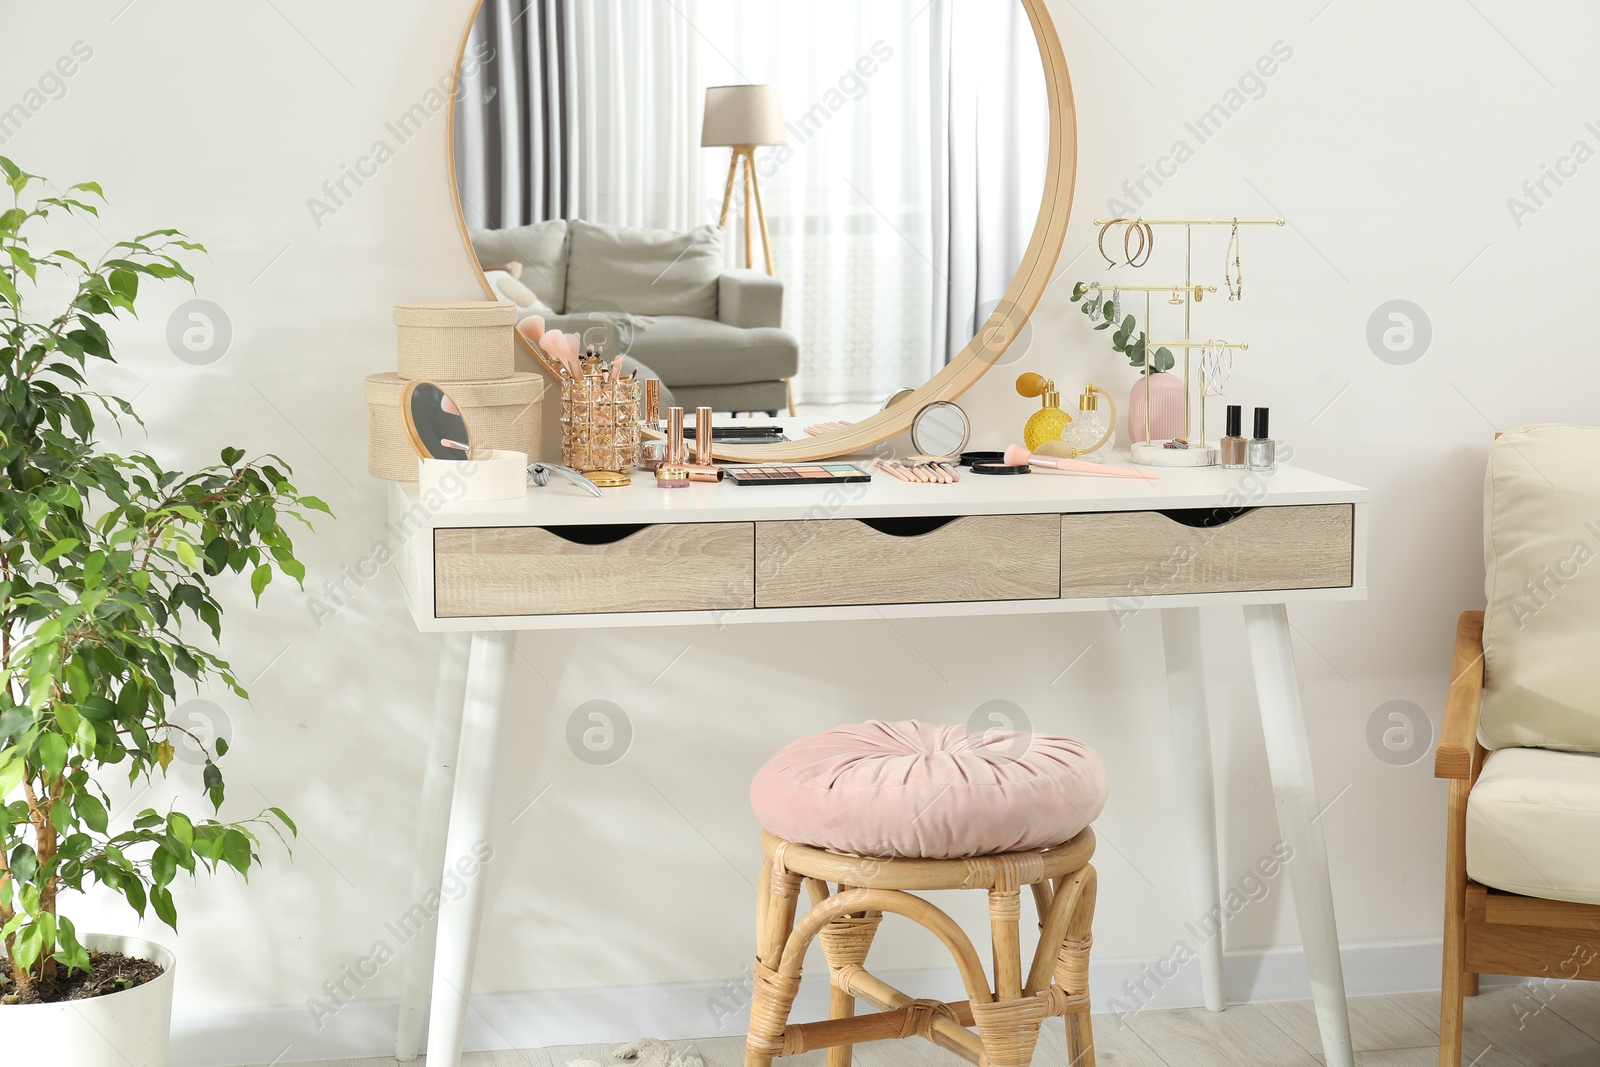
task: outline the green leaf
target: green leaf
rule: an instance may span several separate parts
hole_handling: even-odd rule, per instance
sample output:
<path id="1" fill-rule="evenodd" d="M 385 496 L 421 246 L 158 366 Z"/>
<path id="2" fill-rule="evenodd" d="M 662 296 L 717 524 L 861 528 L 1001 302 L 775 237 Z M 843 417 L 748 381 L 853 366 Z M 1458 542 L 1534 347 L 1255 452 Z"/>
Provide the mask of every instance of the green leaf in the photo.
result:
<path id="1" fill-rule="evenodd" d="M 250 581 L 251 589 L 258 603 L 261 594 L 272 579 L 272 568 L 268 565 L 261 565 L 256 568 L 252 574 Z"/>
<path id="2" fill-rule="evenodd" d="M 166 925 L 176 932 L 178 928 L 176 909 L 169 890 L 160 885 L 150 887 L 149 900 L 156 912 L 158 918 Z"/>
<path id="3" fill-rule="evenodd" d="M 15 789 L 20 785 L 25 773 L 25 764 L 20 749 L 7 748 L 0 751 L 0 804 Z"/>
<path id="4" fill-rule="evenodd" d="M 252 859 L 252 852 L 250 840 L 245 834 L 237 830 L 230 829 L 223 835 L 223 859 L 239 873 L 248 875 Z"/>
<path id="5" fill-rule="evenodd" d="M 281 808 L 273 806 L 267 809 L 273 814 L 290 830 L 293 835 L 297 837 L 298 833 L 296 825 L 286 814 Z"/>
<path id="6" fill-rule="evenodd" d="M 70 552 L 78 546 L 80 542 L 72 538 L 62 538 L 51 545 L 39 559 L 40 565 L 47 565 L 65 554 Z"/>
<path id="7" fill-rule="evenodd" d="M 98 833 L 105 833 L 108 825 L 108 814 L 102 802 L 93 794 L 86 792 L 78 792 L 74 800 L 74 806 L 78 814 L 91 829 Z"/>
<path id="8" fill-rule="evenodd" d="M 192 849 L 194 840 L 194 829 L 191 819 L 179 812 L 171 812 L 167 817 L 168 832 L 175 838 L 187 849 Z"/>
<path id="9" fill-rule="evenodd" d="M 194 546 L 187 541 L 180 538 L 175 538 L 172 542 L 172 549 L 182 563 L 188 567 L 198 569 L 199 561 Z"/>
<path id="10" fill-rule="evenodd" d="M 48 776 L 52 779 L 59 777 L 65 769 L 68 756 L 68 744 L 65 738 L 59 734 L 51 732 L 44 735 L 39 741 L 40 755 Z"/>
<path id="11" fill-rule="evenodd" d="M 175 875 L 177 867 L 177 857 L 163 845 L 157 848 L 151 855 L 150 862 L 151 877 L 156 886 L 165 886 L 171 883 Z"/>

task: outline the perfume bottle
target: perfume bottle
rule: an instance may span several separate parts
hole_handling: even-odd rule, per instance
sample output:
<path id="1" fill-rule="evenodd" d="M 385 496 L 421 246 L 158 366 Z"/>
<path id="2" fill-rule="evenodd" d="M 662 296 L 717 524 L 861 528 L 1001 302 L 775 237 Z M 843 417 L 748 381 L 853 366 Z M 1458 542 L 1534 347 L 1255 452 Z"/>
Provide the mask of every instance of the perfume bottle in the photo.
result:
<path id="1" fill-rule="evenodd" d="M 1248 466 L 1251 471 L 1270 473 L 1276 470 L 1275 441 L 1269 438 L 1269 408 L 1257 407 L 1254 412 L 1254 436 L 1248 443 Z"/>
<path id="2" fill-rule="evenodd" d="M 1228 405 L 1226 409 L 1226 434 L 1220 441 L 1220 465 L 1226 469 L 1244 469 L 1247 465 L 1247 442 L 1242 433 L 1242 405 Z"/>
<path id="3" fill-rule="evenodd" d="M 1075 417 L 1063 435 L 1063 440 L 1072 448 L 1072 457 L 1099 463 L 1105 463 L 1110 440 L 1109 421 L 1105 415 L 1099 411 L 1099 398 L 1091 381 L 1078 399 L 1079 416 Z"/>
<path id="4" fill-rule="evenodd" d="M 1039 397 L 1043 406 L 1028 419 L 1024 429 L 1024 441 L 1030 451 L 1037 451 L 1040 445 L 1050 441 L 1062 440 L 1065 432 L 1073 418 L 1060 408 L 1060 396 L 1053 381 L 1033 372 L 1027 372 L 1018 377 L 1016 384 L 1017 393 L 1025 397 Z"/>

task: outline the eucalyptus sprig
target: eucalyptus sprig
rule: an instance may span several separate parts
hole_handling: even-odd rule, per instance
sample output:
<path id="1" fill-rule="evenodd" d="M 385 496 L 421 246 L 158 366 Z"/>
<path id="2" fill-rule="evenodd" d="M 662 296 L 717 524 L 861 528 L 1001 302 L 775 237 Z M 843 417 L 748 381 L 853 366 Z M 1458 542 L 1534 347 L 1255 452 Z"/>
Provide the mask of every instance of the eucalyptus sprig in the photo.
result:
<path id="1" fill-rule="evenodd" d="M 1079 282 L 1073 287 L 1071 300 L 1080 305 L 1080 311 L 1094 323 L 1093 329 L 1100 331 L 1115 328 L 1112 338 L 1113 350 L 1127 356 L 1132 367 L 1141 371 L 1145 368 L 1146 335 L 1144 331 L 1138 331 L 1135 316 L 1127 314 L 1119 324 L 1116 320 L 1116 307 L 1111 299 L 1100 300 L 1104 293 L 1088 289 L 1089 283 Z M 1177 362 L 1170 349 L 1163 346 L 1155 349 L 1151 356 L 1151 366 L 1154 371 L 1161 372 L 1171 370 Z"/>
<path id="2" fill-rule="evenodd" d="M 299 582 L 305 574 L 285 522 L 331 511 L 323 502 L 294 488 L 289 466 L 271 455 L 248 459 L 240 448 L 223 448 L 219 463 L 191 473 L 170 470 L 148 454 L 111 452 L 96 438 L 96 414 L 138 418 L 128 401 L 87 389 L 89 360 L 115 361 L 107 327 L 134 311 L 142 280 L 194 282 L 182 258 L 204 250 L 173 229 L 156 230 L 115 244 L 95 261 L 66 249 L 40 250 L 32 235 L 54 215 L 96 216 L 104 193 L 93 181 L 47 196 L 48 183 L 0 156 L 0 176 L 12 202 L 0 215 L 0 933 L 14 995 L 24 1001 L 50 999 L 62 969 L 88 968 L 89 958 L 70 919 L 59 911 L 60 893 L 101 885 L 118 893 L 141 918 L 148 909 L 175 931 L 178 919 L 170 887 L 178 873 L 228 866 L 245 876 L 260 859 L 258 831 L 297 833 L 291 818 L 277 807 L 233 822 L 147 807 L 125 823 L 116 820 L 100 776 L 117 766 L 131 783 L 165 775 L 185 734 L 205 754 L 200 786 L 214 816 L 220 813 L 226 790 L 218 762 L 229 750 L 222 738 L 209 745 L 167 718 L 181 683 L 215 682 L 247 696 L 227 662 L 190 639 L 197 627 L 218 642 L 223 612 L 210 583 L 226 571 L 246 575 L 256 601 L 278 571 Z M 50 304 L 39 283 L 64 279 L 72 295 Z"/>

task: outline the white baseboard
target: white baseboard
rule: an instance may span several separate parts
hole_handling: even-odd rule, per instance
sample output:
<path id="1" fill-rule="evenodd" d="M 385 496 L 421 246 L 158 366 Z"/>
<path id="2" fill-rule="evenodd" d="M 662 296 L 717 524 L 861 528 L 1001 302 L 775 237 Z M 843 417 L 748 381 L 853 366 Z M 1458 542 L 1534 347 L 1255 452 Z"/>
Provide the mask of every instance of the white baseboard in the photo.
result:
<path id="1" fill-rule="evenodd" d="M 644 1036 L 673 1040 L 702 1039 L 743 1034 L 748 1006 L 748 974 L 727 982 L 474 995 L 467 1030 L 467 1049 L 482 1050 L 621 1042 Z M 318 1024 L 307 1007 L 180 1014 L 174 1019 L 171 1067 L 222 1067 L 392 1055 L 398 1012 L 396 1001 L 355 1001 Z M 1094 1011 L 1111 1013 L 1197 1006 L 1202 1003 L 1198 965 L 1192 962 L 1174 968 L 1157 960 L 1094 960 L 1090 972 Z M 1342 952 L 1347 991 L 1351 996 L 1437 989 L 1440 983 L 1441 944 L 1439 940 L 1350 944 Z M 1310 994 L 1302 950 L 1293 948 L 1227 953 L 1227 998 L 1230 1003 L 1308 999 Z M 965 999 L 954 970 L 884 972 L 884 978 L 914 996 Z M 827 1001 L 825 985 L 804 984 L 794 1012 L 797 1019 L 825 1018 Z"/>

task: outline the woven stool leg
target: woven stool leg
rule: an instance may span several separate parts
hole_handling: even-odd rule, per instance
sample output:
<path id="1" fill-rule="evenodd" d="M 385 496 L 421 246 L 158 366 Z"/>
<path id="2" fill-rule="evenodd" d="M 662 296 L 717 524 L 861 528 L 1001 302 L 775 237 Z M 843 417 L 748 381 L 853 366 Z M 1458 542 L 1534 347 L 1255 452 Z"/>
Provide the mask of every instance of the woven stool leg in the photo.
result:
<path id="1" fill-rule="evenodd" d="M 830 1019 L 853 1018 L 856 1008 L 856 998 L 840 985 L 840 970 L 845 967 L 858 968 L 863 965 L 882 917 L 882 912 L 866 912 L 859 915 L 842 916 L 829 922 L 818 934 L 830 971 Z M 827 1067 L 851 1067 L 853 1044 L 845 1044 L 828 1048 Z"/>
<path id="2" fill-rule="evenodd" d="M 1048 1000 L 1035 996 L 1024 996 L 1020 944 L 1020 893 L 1012 878 L 1002 878 L 989 895 L 994 971 L 994 1002 L 989 1004 L 973 1003 L 972 1008 L 976 1028 L 984 1046 L 985 1067 L 1028 1067 L 1032 1060 L 1041 1025 L 1049 1010 Z"/>
<path id="3" fill-rule="evenodd" d="M 784 1031 L 799 983 L 798 977 L 788 978 L 777 972 L 785 943 L 793 929 L 801 876 L 784 868 L 781 848 L 764 862 L 758 894 L 757 955 L 753 965 L 753 986 L 749 1035 L 747 1039 L 746 1067 L 769 1067 L 773 1058 L 782 1054 Z"/>
<path id="4" fill-rule="evenodd" d="M 1081 895 L 1068 925 L 1058 958 L 1055 981 L 1067 994 L 1088 994 L 1088 973 L 1092 935 L 1092 925 L 1097 893 L 1097 878 L 1093 867 L 1087 864 L 1082 870 L 1083 881 Z M 1090 1005 L 1085 995 L 1080 1006 L 1068 1010 L 1065 1020 L 1069 1067 L 1095 1067 Z"/>

